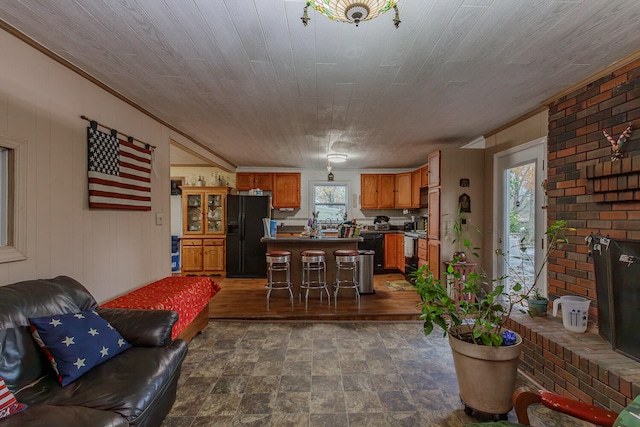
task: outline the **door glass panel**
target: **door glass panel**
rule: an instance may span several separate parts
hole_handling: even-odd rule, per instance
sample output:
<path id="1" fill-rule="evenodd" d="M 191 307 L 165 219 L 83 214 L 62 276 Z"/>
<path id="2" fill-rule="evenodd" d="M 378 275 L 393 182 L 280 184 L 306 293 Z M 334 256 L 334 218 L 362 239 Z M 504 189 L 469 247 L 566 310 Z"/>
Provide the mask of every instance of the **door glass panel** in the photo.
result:
<path id="1" fill-rule="evenodd" d="M 223 200 L 221 195 L 209 194 L 207 201 L 207 216 L 208 232 L 215 232 L 222 231 L 222 200 Z"/>
<path id="2" fill-rule="evenodd" d="M 202 231 L 202 214 L 201 199 L 201 195 L 196 194 L 192 195 L 188 195 L 187 202 L 187 227 L 188 231 L 197 232 Z"/>
<path id="3" fill-rule="evenodd" d="M 534 283 L 535 269 L 535 243 L 536 207 L 535 203 L 536 181 L 536 163 L 532 162 L 505 170 L 506 181 L 508 185 L 507 206 L 506 212 L 509 217 L 504 219 L 508 227 L 508 243 L 505 248 L 507 284 L 507 289 L 511 290 L 517 281 L 524 286 L 530 286 Z"/>

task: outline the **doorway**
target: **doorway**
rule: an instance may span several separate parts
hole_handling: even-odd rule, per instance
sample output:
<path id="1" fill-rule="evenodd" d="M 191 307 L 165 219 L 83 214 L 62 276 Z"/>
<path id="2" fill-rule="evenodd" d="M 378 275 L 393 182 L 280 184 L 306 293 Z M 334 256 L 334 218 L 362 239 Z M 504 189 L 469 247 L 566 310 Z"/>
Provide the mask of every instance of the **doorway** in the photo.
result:
<path id="1" fill-rule="evenodd" d="M 494 199 L 496 203 L 496 210 L 494 218 L 494 226 L 496 241 L 493 246 L 504 254 L 494 258 L 494 270 L 498 277 L 506 277 L 504 283 L 506 292 L 510 292 L 516 283 L 522 284 L 525 291 L 534 283 L 536 273 L 542 264 L 546 245 L 545 235 L 546 213 L 546 197 L 545 192 L 546 172 L 546 137 L 544 137 L 498 153 L 494 156 Z M 542 271 L 537 285 L 543 295 L 546 295 L 546 271 Z"/>

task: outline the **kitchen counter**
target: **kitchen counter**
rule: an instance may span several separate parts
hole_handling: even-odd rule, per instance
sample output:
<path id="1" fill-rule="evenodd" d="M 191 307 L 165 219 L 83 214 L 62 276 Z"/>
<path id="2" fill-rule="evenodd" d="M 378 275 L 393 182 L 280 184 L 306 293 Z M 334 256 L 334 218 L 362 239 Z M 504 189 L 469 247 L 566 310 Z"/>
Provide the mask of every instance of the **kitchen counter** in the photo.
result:
<path id="1" fill-rule="evenodd" d="M 327 253 L 326 258 L 327 282 L 330 287 L 335 280 L 335 274 L 336 264 L 333 252 L 339 249 L 347 249 L 358 250 L 358 243 L 362 241 L 362 237 L 350 238 L 342 238 L 330 236 L 324 236 L 316 238 L 312 238 L 305 236 L 288 236 L 276 237 L 271 238 L 262 237 L 261 242 L 266 242 L 268 251 L 277 250 L 284 250 L 292 252 L 291 261 L 291 278 L 294 289 L 294 297 L 298 300 L 298 291 L 302 276 L 302 263 L 300 253 L 305 250 L 323 250 Z M 310 295 L 310 298 L 318 298 L 317 290 Z"/>
<path id="2" fill-rule="evenodd" d="M 315 243 L 320 241 L 325 242 L 359 242 L 363 240 L 362 237 L 354 237 L 342 238 L 335 236 L 319 236 L 315 237 L 305 236 L 279 236 L 266 238 L 266 237 L 261 238 L 260 242 L 302 242 L 306 244 L 314 245 Z"/>

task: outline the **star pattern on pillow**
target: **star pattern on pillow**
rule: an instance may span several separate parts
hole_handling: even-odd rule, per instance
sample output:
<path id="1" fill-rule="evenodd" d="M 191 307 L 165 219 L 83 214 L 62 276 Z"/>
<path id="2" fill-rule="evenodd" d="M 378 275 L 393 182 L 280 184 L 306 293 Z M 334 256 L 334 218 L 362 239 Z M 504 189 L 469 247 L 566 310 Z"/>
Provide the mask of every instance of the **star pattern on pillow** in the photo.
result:
<path id="1" fill-rule="evenodd" d="M 89 310 L 77 313 L 66 314 L 29 319 L 33 336 L 45 353 L 58 376 L 59 381 L 64 386 L 73 381 L 97 365 L 131 347 L 129 343 L 121 336 L 117 330 L 98 314 L 96 310 Z"/>

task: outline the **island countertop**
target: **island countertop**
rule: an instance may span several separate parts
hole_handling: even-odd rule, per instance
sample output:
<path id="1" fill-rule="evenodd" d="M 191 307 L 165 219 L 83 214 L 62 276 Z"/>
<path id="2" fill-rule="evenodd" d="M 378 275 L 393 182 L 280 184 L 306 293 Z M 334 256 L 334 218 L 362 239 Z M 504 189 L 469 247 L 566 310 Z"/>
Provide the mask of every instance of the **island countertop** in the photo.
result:
<path id="1" fill-rule="evenodd" d="M 329 242 L 341 242 L 345 243 L 350 242 L 362 242 L 364 238 L 360 237 L 352 237 L 342 238 L 335 236 L 321 236 L 317 237 L 301 236 L 278 236 L 274 237 L 264 237 L 259 241 L 268 243 L 273 242 L 285 242 L 304 243 L 313 245 L 314 243 Z"/>
<path id="2" fill-rule="evenodd" d="M 298 300 L 297 294 L 302 276 L 301 272 L 302 268 L 301 256 L 301 252 L 308 249 L 317 250 L 324 250 L 326 253 L 327 282 L 332 292 L 331 284 L 335 281 L 336 260 L 333 251 L 340 249 L 344 249 L 357 250 L 359 242 L 363 241 L 362 237 L 340 238 L 336 236 L 322 236 L 315 238 L 311 238 L 307 236 L 278 236 L 269 238 L 263 237 L 260 242 L 266 242 L 268 251 L 277 250 L 285 250 L 291 252 L 290 275 L 294 288 L 294 294 Z M 313 293 L 315 299 L 318 293 Z M 288 304 L 288 297 L 286 301 Z"/>

